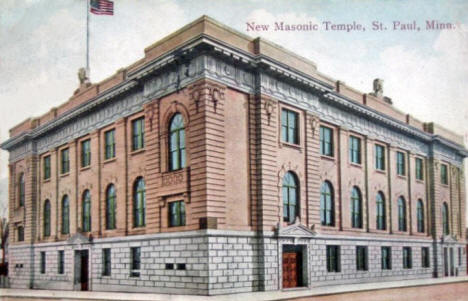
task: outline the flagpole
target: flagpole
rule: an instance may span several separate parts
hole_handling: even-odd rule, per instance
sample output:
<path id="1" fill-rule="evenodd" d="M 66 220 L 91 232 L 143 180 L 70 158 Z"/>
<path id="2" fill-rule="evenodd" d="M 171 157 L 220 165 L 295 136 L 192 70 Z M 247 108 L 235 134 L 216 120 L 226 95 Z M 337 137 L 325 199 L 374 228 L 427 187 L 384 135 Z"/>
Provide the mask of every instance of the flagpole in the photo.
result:
<path id="1" fill-rule="evenodd" d="M 86 0 L 87 3 L 86 8 L 87 6 L 86 18 L 87 22 L 86 23 L 86 71 L 87 77 L 89 80 L 90 76 L 89 57 L 89 18 L 90 20 L 89 12 L 90 8 L 89 7 L 90 0 Z"/>

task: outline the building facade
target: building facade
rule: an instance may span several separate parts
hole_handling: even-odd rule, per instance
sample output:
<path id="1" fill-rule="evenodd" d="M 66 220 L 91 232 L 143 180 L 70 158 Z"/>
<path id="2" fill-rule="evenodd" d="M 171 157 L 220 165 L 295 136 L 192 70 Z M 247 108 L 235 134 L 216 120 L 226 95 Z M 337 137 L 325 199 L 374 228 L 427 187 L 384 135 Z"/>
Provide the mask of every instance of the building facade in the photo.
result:
<path id="1" fill-rule="evenodd" d="M 424 123 L 395 109 L 376 80 L 374 93 L 361 93 L 318 72 L 315 64 L 263 39 L 251 39 L 205 16 L 145 49 L 145 57 L 98 84 L 91 84 L 82 76 L 80 87 L 66 103 L 37 118 L 28 119 L 10 130 L 10 138 L 1 145 L 10 152 L 9 212 L 11 224 L 9 269 L 11 287 L 22 288 L 179 293 L 207 295 L 318 286 L 334 284 L 466 275 L 465 186 L 463 160 L 468 154 L 460 137 L 432 123 Z"/>

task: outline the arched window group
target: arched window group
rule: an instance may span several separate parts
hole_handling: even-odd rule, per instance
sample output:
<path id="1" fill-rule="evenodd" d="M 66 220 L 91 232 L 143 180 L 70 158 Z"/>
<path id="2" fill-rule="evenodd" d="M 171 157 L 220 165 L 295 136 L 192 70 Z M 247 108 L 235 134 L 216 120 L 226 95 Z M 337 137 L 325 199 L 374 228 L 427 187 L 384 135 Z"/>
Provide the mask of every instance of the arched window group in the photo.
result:
<path id="1" fill-rule="evenodd" d="M 141 227 L 145 226 L 145 209 L 146 205 L 145 188 L 145 184 L 144 179 L 140 177 L 135 181 L 133 191 L 133 213 L 134 227 Z"/>
<path id="2" fill-rule="evenodd" d="M 416 215 L 417 213 L 417 232 L 422 233 L 426 232 L 425 231 L 424 216 L 424 205 L 422 201 L 423 200 L 418 200 L 417 205 L 417 210 Z"/>
<path id="3" fill-rule="evenodd" d="M 443 234 L 445 235 L 449 235 L 450 231 L 449 224 L 449 218 L 448 214 L 449 214 L 448 206 L 446 202 L 444 202 L 442 206 L 442 224 Z"/>
<path id="4" fill-rule="evenodd" d="M 106 228 L 107 230 L 111 230 L 116 228 L 116 195 L 115 188 L 113 184 L 110 184 L 107 189 L 106 192 Z"/>
<path id="5" fill-rule="evenodd" d="M 177 170 L 185 167 L 186 165 L 185 127 L 183 118 L 180 113 L 176 113 L 172 118 L 169 125 L 169 170 Z"/>
<path id="6" fill-rule="evenodd" d="M 398 230 L 401 231 L 407 231 L 407 222 L 406 205 L 405 200 L 401 195 L 398 200 Z"/>
<path id="7" fill-rule="evenodd" d="M 91 231 L 91 195 L 89 190 L 85 190 L 83 194 L 82 209 L 82 230 L 83 232 L 87 232 Z"/>
<path id="8" fill-rule="evenodd" d="M 321 224 L 327 226 L 334 226 L 335 222 L 334 213 L 334 198 L 333 189 L 331 183 L 327 181 L 322 183 L 321 189 L 320 206 L 320 210 Z"/>
<path id="9" fill-rule="evenodd" d="M 145 183 L 143 177 L 138 177 L 133 186 L 133 209 L 134 227 L 144 227 L 146 215 L 145 211 L 146 209 Z M 116 192 L 114 184 L 110 184 L 106 189 L 105 212 L 105 225 L 107 230 L 111 230 L 116 228 Z M 83 232 L 91 232 L 91 218 L 92 214 L 91 203 L 91 194 L 89 190 L 84 190 L 82 197 L 82 215 L 81 224 Z M 70 203 L 68 195 L 64 195 L 61 202 L 61 234 L 70 234 Z M 48 199 L 44 202 L 43 209 L 43 234 L 45 238 L 51 235 L 51 204 Z"/>
<path id="10" fill-rule="evenodd" d="M 382 192 L 378 192 L 376 198 L 376 228 L 379 230 L 386 230 L 386 211 L 385 200 L 384 196 Z"/>
<path id="11" fill-rule="evenodd" d="M 362 220 L 363 220 L 362 213 L 362 199 L 360 190 L 356 187 L 353 187 L 351 193 L 351 220 L 352 228 L 362 228 L 363 225 Z"/>
<path id="12" fill-rule="evenodd" d="M 293 223 L 299 214 L 299 187 L 297 178 L 295 174 L 291 172 L 287 172 L 283 179 L 282 191 L 283 197 L 283 220 L 286 222 Z"/>
<path id="13" fill-rule="evenodd" d="M 69 222 L 70 210 L 69 199 L 67 195 L 64 195 L 62 199 L 62 215 L 61 220 L 62 224 L 61 231 L 62 234 L 69 234 L 70 232 L 70 226 Z"/>

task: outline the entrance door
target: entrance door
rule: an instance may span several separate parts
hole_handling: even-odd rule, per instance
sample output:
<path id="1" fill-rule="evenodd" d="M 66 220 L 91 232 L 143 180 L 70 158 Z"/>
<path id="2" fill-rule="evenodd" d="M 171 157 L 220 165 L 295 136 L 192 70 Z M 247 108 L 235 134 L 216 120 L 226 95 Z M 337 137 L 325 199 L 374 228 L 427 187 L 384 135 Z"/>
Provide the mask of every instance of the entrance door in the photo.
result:
<path id="1" fill-rule="evenodd" d="M 291 288 L 300 286 L 301 264 L 301 252 L 283 252 L 283 270 L 282 268 L 283 276 L 283 288 Z"/>
<path id="2" fill-rule="evenodd" d="M 89 258 L 88 254 L 88 250 L 82 250 L 81 253 L 81 271 L 80 275 L 81 289 L 83 291 L 87 291 L 88 289 L 88 272 L 89 274 L 88 268 L 89 264 L 88 263 L 89 260 L 87 259 Z"/>

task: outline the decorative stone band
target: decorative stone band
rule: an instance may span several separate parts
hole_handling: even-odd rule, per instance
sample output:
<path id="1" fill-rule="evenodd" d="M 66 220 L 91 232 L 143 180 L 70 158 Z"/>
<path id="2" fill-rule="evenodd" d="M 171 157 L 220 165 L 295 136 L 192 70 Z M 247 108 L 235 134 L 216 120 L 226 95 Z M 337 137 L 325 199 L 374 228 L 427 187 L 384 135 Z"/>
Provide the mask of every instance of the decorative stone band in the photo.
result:
<path id="1" fill-rule="evenodd" d="M 113 122 L 119 118 L 130 115 L 142 109 L 142 105 L 152 100 L 174 92 L 202 78 L 213 79 L 233 88 L 250 94 L 261 93 L 305 109 L 317 115 L 322 119 L 387 142 L 401 146 L 422 155 L 429 156 L 437 153 L 459 167 L 463 158 L 468 156 L 468 152 L 460 146 L 443 138 L 429 134 L 403 123 L 372 109 L 356 103 L 332 91 L 331 87 L 269 58 L 245 53 L 222 42 L 205 36 L 200 36 L 171 52 L 149 63 L 133 73 L 129 73 L 126 81 L 67 113 L 53 121 L 4 142 L 0 147 L 10 151 L 10 163 L 31 154 L 41 153 L 95 129 L 102 127 Z M 442 152 L 430 152 L 430 144 L 435 138 L 443 147 L 436 148 Z M 207 54 L 206 45 L 211 46 L 212 51 L 217 57 Z M 197 47 L 205 46 L 204 52 L 198 52 Z M 139 83 L 143 85 L 143 91 L 137 87 Z M 257 68 L 257 72 L 251 71 L 252 67 Z"/>

